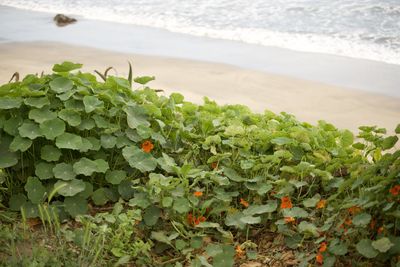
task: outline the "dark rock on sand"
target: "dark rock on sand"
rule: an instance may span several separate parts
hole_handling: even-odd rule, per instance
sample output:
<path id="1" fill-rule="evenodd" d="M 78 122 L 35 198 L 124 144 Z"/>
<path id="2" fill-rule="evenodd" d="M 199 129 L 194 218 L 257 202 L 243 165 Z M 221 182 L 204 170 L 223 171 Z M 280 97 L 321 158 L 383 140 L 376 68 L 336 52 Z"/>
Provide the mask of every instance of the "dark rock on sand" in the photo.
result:
<path id="1" fill-rule="evenodd" d="M 78 21 L 74 18 L 72 18 L 62 14 L 57 14 L 53 19 L 57 26 L 62 27 L 76 22 Z"/>

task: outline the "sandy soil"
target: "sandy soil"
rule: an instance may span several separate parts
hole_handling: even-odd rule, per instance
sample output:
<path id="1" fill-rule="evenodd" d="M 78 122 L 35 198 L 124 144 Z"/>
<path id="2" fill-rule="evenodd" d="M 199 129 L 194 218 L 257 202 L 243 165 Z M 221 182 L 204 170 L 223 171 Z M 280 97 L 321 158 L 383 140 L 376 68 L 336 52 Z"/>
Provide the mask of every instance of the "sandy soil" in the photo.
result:
<path id="1" fill-rule="evenodd" d="M 86 47 L 47 42 L 36 42 L 32 43 L 10 43 L 0 44 L 0 57 L 1 61 L 0 76 L 0 84 L 8 82 L 14 72 L 18 71 L 22 76 L 31 73 L 50 72 L 53 64 L 67 60 L 84 64 L 84 70 L 92 72 L 96 69 L 101 72 L 111 65 L 114 69 L 111 74 L 127 76 L 128 68 L 128 61 L 132 62 L 135 76 L 144 75 L 156 76 L 156 80 L 150 84 L 153 88 L 164 89 L 165 93 L 179 92 L 188 100 L 200 103 L 204 95 L 222 104 L 243 104 L 248 106 L 256 112 L 262 112 L 267 109 L 278 113 L 282 111 L 293 114 L 300 120 L 314 123 L 322 119 L 332 123 L 341 128 L 347 128 L 354 131 L 361 125 L 378 125 L 392 131 L 400 121 L 400 98 L 390 97 L 370 93 L 332 86 L 316 82 L 251 70 L 244 69 L 228 65 L 155 56 L 150 56 L 121 53 Z"/>

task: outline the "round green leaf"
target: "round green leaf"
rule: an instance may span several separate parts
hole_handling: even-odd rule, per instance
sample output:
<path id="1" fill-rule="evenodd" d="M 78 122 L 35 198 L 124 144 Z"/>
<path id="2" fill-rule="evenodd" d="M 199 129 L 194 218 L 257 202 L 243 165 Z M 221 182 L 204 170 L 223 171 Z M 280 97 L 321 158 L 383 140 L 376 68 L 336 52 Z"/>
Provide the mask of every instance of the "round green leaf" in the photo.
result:
<path id="1" fill-rule="evenodd" d="M 32 144 L 32 140 L 25 138 L 20 137 L 22 136 L 17 135 L 13 140 L 10 145 L 10 151 L 13 152 L 19 151 L 23 152 L 29 149 Z"/>
<path id="2" fill-rule="evenodd" d="M 0 97 L 0 109 L 7 109 L 18 108 L 21 106 L 22 102 L 22 98 L 18 97 Z"/>
<path id="3" fill-rule="evenodd" d="M 241 212 L 236 212 L 234 213 L 230 213 L 226 216 L 225 220 L 225 224 L 228 226 L 233 226 L 240 229 L 245 229 L 243 228 L 247 225 L 240 219 L 244 217 L 244 214 Z"/>
<path id="4" fill-rule="evenodd" d="M 48 107 L 43 107 L 45 108 L 37 109 L 33 109 L 29 111 L 29 118 L 40 124 L 46 121 L 55 119 L 56 117 L 57 119 L 57 113 L 50 111 Z"/>
<path id="5" fill-rule="evenodd" d="M 357 243 L 356 248 L 358 252 L 362 255 L 367 258 L 375 258 L 379 253 L 379 251 L 375 249 L 374 248 L 372 245 L 372 240 L 368 239 L 363 239 Z"/>
<path id="6" fill-rule="evenodd" d="M 5 122 L 3 128 L 5 132 L 12 136 L 16 136 L 18 133 L 18 128 L 22 125 L 23 121 L 22 116 L 21 118 L 18 114 L 16 117 L 12 117 L 6 121 Z"/>
<path id="7" fill-rule="evenodd" d="M 298 226 L 298 229 L 300 233 L 305 233 L 313 235 L 314 237 L 318 237 L 319 235 L 318 230 L 317 232 L 317 227 L 313 224 L 306 221 L 302 221 Z"/>
<path id="8" fill-rule="evenodd" d="M 46 189 L 45 188 L 37 177 L 28 177 L 27 181 L 24 187 L 27 192 L 28 196 L 28 198 L 32 203 L 37 204 L 41 203 L 45 195 L 46 191 Z"/>
<path id="9" fill-rule="evenodd" d="M 80 125 L 78 126 L 79 130 L 89 130 L 93 129 L 96 125 L 94 120 L 90 118 L 87 118 L 82 120 Z"/>
<path id="10" fill-rule="evenodd" d="M 235 170 L 227 167 L 224 167 L 223 171 L 224 171 L 225 176 L 227 177 L 231 180 L 237 182 L 242 182 L 246 180 L 238 174 Z"/>
<path id="11" fill-rule="evenodd" d="M 3 136 L 1 137 L 0 148 L 0 168 L 7 168 L 16 165 L 18 162 L 18 157 L 17 153 L 9 151 L 9 147 L 11 143 L 11 139 L 12 138 Z"/>
<path id="12" fill-rule="evenodd" d="M 348 130 L 344 130 L 342 133 L 342 135 L 340 139 L 342 146 L 346 147 L 352 145 L 354 141 L 354 136 L 352 132 Z"/>
<path id="13" fill-rule="evenodd" d="M 82 145 L 80 149 L 78 150 L 81 152 L 86 152 L 94 148 L 93 147 L 93 146 L 91 142 L 86 138 L 82 138 Z"/>
<path id="14" fill-rule="evenodd" d="M 87 158 L 82 158 L 77 162 L 75 162 L 73 167 L 76 174 L 82 174 L 88 176 L 92 175 L 97 169 L 97 166 L 95 162 L 94 161 Z"/>
<path id="15" fill-rule="evenodd" d="M 347 254 L 348 250 L 347 245 L 345 243 L 341 242 L 337 239 L 333 241 L 332 241 L 330 245 L 329 246 L 329 251 L 333 254 L 338 256 L 342 256 L 346 254 Z"/>
<path id="16" fill-rule="evenodd" d="M 39 108 L 41 108 L 45 106 L 50 104 L 50 103 L 49 99 L 45 96 L 43 97 L 38 97 L 26 98 L 24 101 L 24 103 L 28 106 Z"/>
<path id="17" fill-rule="evenodd" d="M 146 111 L 141 107 L 137 105 L 133 105 L 135 106 L 125 106 L 123 109 L 125 112 L 127 116 L 127 121 L 128 125 L 131 129 L 135 129 L 140 125 L 142 125 L 148 127 L 150 126 L 150 122 L 147 121 L 147 117 L 145 113 Z"/>
<path id="18" fill-rule="evenodd" d="M 52 81 L 49 83 L 50 87 L 51 90 L 59 94 L 64 93 L 72 89 L 73 87 L 73 82 L 70 80 L 64 77 L 59 77 L 57 78 L 56 78 Z"/>
<path id="19" fill-rule="evenodd" d="M 46 121 L 41 124 L 40 123 L 40 127 L 41 131 L 46 138 L 47 139 L 52 140 L 57 137 L 61 135 L 65 132 L 65 123 L 61 120 L 57 118 L 55 119 Z"/>
<path id="20" fill-rule="evenodd" d="M 142 76 L 134 78 L 134 82 L 144 85 L 149 82 L 155 80 L 155 77 L 153 76 Z M 180 95 L 176 93 L 175 93 L 174 95 Z M 182 99 L 183 101 L 183 97 L 182 95 Z M 173 96 L 172 98 L 174 98 Z"/>
<path id="21" fill-rule="evenodd" d="M 399 139 L 397 136 L 388 136 L 390 137 L 386 137 L 382 142 L 382 146 L 383 150 L 386 150 L 392 148 L 396 144 Z"/>
<path id="22" fill-rule="evenodd" d="M 40 131 L 39 125 L 31 121 L 27 120 L 18 128 L 21 138 L 22 137 L 26 137 L 33 140 L 34 139 L 40 136 L 42 136 L 41 129 Z"/>
<path id="23" fill-rule="evenodd" d="M 303 202 L 304 207 L 308 208 L 312 208 L 316 207 L 317 203 L 320 201 L 321 197 L 319 194 L 314 195 L 312 198 L 310 198 L 304 199 Z"/>
<path id="24" fill-rule="evenodd" d="M 78 196 L 73 196 L 75 197 L 66 197 L 64 201 L 65 206 L 65 210 L 73 217 L 77 217 L 75 216 L 80 215 L 87 213 L 88 209 L 88 205 L 86 199 L 83 198 Z"/>
<path id="25" fill-rule="evenodd" d="M 86 199 L 93 194 L 93 185 L 89 182 L 84 182 L 85 184 L 85 190 L 77 194 L 77 196 L 78 196 L 82 197 Z"/>
<path id="26" fill-rule="evenodd" d="M 62 119 L 68 123 L 70 125 L 75 127 L 81 124 L 81 118 L 78 112 L 72 109 L 63 109 L 58 113 L 58 117 Z"/>
<path id="27" fill-rule="evenodd" d="M 83 101 L 85 107 L 85 111 L 88 113 L 92 112 L 93 111 L 97 108 L 103 108 L 103 101 L 99 100 L 96 96 L 84 96 Z"/>
<path id="28" fill-rule="evenodd" d="M 65 108 L 70 109 L 80 110 L 84 110 L 84 106 L 82 102 L 82 101 L 74 99 L 70 99 L 64 102 L 64 104 Z"/>
<path id="29" fill-rule="evenodd" d="M 51 145 L 46 145 L 41 148 L 41 158 L 49 162 L 54 161 L 58 161 L 62 154 L 60 150 L 57 148 Z"/>
<path id="30" fill-rule="evenodd" d="M 95 205 L 101 206 L 106 204 L 109 200 L 107 196 L 106 191 L 105 192 L 104 188 L 100 188 L 95 191 L 94 191 L 92 195 L 92 199 Z"/>
<path id="31" fill-rule="evenodd" d="M 21 207 L 27 202 L 27 199 L 25 195 L 21 193 L 17 193 L 19 194 L 12 195 L 9 200 L 9 206 L 10 210 L 15 211 L 20 211 Z"/>
<path id="32" fill-rule="evenodd" d="M 76 173 L 74 172 L 73 167 L 71 164 L 63 163 L 58 163 L 53 169 L 53 173 L 56 178 L 64 180 L 71 180 L 75 178 L 76 177 Z"/>
<path id="33" fill-rule="evenodd" d="M 191 208 L 190 205 L 189 201 L 185 198 L 176 198 L 173 205 L 173 209 L 177 211 L 179 213 L 185 213 L 189 212 Z"/>
<path id="34" fill-rule="evenodd" d="M 35 204 L 30 202 L 27 202 L 22 205 L 21 209 L 23 209 L 24 213 L 26 218 L 34 218 L 39 217 L 39 212 L 38 205 Z"/>
<path id="35" fill-rule="evenodd" d="M 87 176 L 91 176 L 94 172 L 98 172 L 105 173 L 109 168 L 109 166 L 107 162 L 101 159 L 94 160 L 94 161 L 84 157 L 77 162 L 73 165 L 74 172 L 77 174 L 82 174 Z"/>
<path id="36" fill-rule="evenodd" d="M 61 64 L 55 64 L 52 69 L 55 72 L 68 72 L 73 70 L 78 69 L 82 67 L 82 64 L 79 64 L 73 63 L 69 61 L 65 61 Z"/>
<path id="37" fill-rule="evenodd" d="M 270 201 L 268 204 L 264 205 L 251 205 L 246 209 L 243 212 L 243 214 L 250 216 L 260 214 L 269 213 L 273 212 L 277 209 L 278 203 L 277 205 L 277 201 Z"/>
<path id="38" fill-rule="evenodd" d="M 383 237 L 371 243 L 373 248 L 374 248 L 380 252 L 384 253 L 388 251 L 394 244 L 392 243 L 391 242 L 389 238 L 385 237 Z"/>
<path id="39" fill-rule="evenodd" d="M 110 128 L 110 126 L 111 124 L 103 117 L 99 115 L 96 114 L 91 117 L 94 119 L 96 124 L 98 128 L 106 128 L 104 129 Z"/>
<path id="40" fill-rule="evenodd" d="M 113 148 L 116 144 L 117 138 L 115 136 L 109 135 L 101 135 L 101 144 L 103 148 L 109 149 Z"/>
<path id="41" fill-rule="evenodd" d="M 44 162 L 41 162 L 35 165 L 35 174 L 42 180 L 53 178 L 53 172 L 52 170 L 54 166 L 53 164 Z"/>
<path id="42" fill-rule="evenodd" d="M 91 150 L 97 151 L 100 150 L 101 146 L 100 140 L 97 139 L 97 138 L 89 136 L 90 137 L 85 138 L 90 142 L 92 146 Z"/>
<path id="43" fill-rule="evenodd" d="M 75 150 L 79 150 L 82 146 L 83 145 L 82 138 L 79 136 L 74 134 L 68 133 L 64 133 L 62 134 L 56 138 L 56 145 L 58 148 L 62 148 Z"/>
<path id="44" fill-rule="evenodd" d="M 125 171 L 121 170 L 112 170 L 114 171 L 108 170 L 106 173 L 105 177 L 106 181 L 107 181 L 112 184 L 117 185 L 121 183 L 126 177 L 127 175 Z"/>
<path id="45" fill-rule="evenodd" d="M 102 159 L 97 159 L 94 161 L 97 167 L 96 172 L 103 173 L 104 173 L 109 169 L 109 165 L 108 162 Z"/>
<path id="46" fill-rule="evenodd" d="M 301 208 L 297 207 L 292 207 L 294 208 L 287 209 L 283 209 L 283 216 L 286 217 L 303 218 L 307 218 L 309 216 L 308 212 Z"/>
<path id="47" fill-rule="evenodd" d="M 122 151 L 122 153 L 124 157 L 131 167 L 135 168 L 141 171 L 142 172 L 146 172 L 153 171 L 157 166 L 157 162 L 155 158 L 149 153 L 145 153 L 140 149 L 136 147 L 125 147 Z"/>
<path id="48" fill-rule="evenodd" d="M 166 208 L 171 207 L 173 202 L 173 198 L 171 197 L 164 197 L 162 200 L 162 206 Z"/>
<path id="49" fill-rule="evenodd" d="M 55 183 L 54 188 L 60 187 L 59 191 L 58 189 L 58 194 L 62 195 L 63 196 L 74 196 L 79 193 L 85 190 L 85 184 L 83 181 L 76 179 L 72 179 L 74 180 L 66 181 L 59 181 Z M 66 185 L 61 187 L 62 184 L 66 184 Z"/>
<path id="50" fill-rule="evenodd" d="M 134 207 L 137 206 L 143 209 L 147 208 L 151 204 L 149 199 L 148 198 L 146 193 L 139 192 L 134 194 L 134 198 L 130 199 L 129 201 L 129 205 Z"/>
<path id="51" fill-rule="evenodd" d="M 395 133 L 398 134 L 400 134 L 400 124 L 398 124 L 395 129 Z"/>
<path id="52" fill-rule="evenodd" d="M 56 95 L 58 99 L 59 98 L 62 101 L 66 101 L 72 97 L 70 96 L 73 96 L 74 95 L 76 91 L 73 89 L 71 90 L 61 94 Z"/>
<path id="53" fill-rule="evenodd" d="M 356 226 L 364 226 L 368 225 L 371 220 L 371 215 L 367 213 L 360 213 L 353 217 L 352 223 Z"/>
<path id="54" fill-rule="evenodd" d="M 161 211 L 158 207 L 154 206 L 149 206 L 144 212 L 143 218 L 146 225 L 148 226 L 152 226 L 156 225 L 158 220 L 161 215 Z"/>
<path id="55" fill-rule="evenodd" d="M 135 191 L 133 187 L 135 185 L 131 182 L 133 181 L 125 180 L 118 185 L 118 192 L 124 200 L 128 200 L 132 198 L 134 195 Z"/>

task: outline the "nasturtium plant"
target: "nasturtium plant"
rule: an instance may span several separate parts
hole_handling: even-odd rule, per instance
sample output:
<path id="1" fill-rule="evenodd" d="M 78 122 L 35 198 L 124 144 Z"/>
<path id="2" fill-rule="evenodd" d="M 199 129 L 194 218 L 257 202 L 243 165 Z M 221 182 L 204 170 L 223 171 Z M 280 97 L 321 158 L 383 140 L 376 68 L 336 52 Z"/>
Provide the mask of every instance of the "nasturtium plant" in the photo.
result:
<path id="1" fill-rule="evenodd" d="M 67 197 L 74 196 L 81 192 L 85 190 L 85 183 L 81 180 L 75 179 L 71 179 L 73 180 L 65 181 L 58 181 L 54 186 L 55 188 L 59 188 L 58 192 L 57 193 L 63 196 Z"/>
<path id="2" fill-rule="evenodd" d="M 50 120 L 48 120 L 40 124 L 40 128 L 41 132 L 45 137 L 46 138 L 50 140 L 54 140 L 57 137 L 65 133 L 66 126 L 64 122 L 61 120 L 57 118 Z"/>
<path id="3" fill-rule="evenodd" d="M 269 111 L 257 115 L 241 105 L 219 105 L 205 97 L 203 105 L 187 102 L 181 94 L 173 93 L 168 97 L 146 86 L 155 78 L 148 76 L 123 78 L 104 74 L 101 81 L 91 74 L 78 71 L 82 64 L 64 62 L 53 67 L 54 74 L 40 76 L 30 75 L 21 82 L 10 83 L 0 86 L 0 170 L 7 175 L 7 183 L 2 181 L 0 199 L 15 211 L 22 211 L 26 218 L 39 217 L 42 211 L 40 206 L 56 207 L 60 218 L 75 217 L 111 207 L 113 211 L 96 219 L 95 223 L 114 222 L 109 228 L 121 234 L 106 243 L 112 255 L 130 263 L 126 256 L 135 258 L 134 249 L 140 242 L 132 237 L 141 236 L 159 250 L 155 256 L 170 248 L 167 254 L 185 253 L 175 259 L 190 259 L 193 266 L 232 266 L 235 260 L 258 258 L 250 241 L 263 239 L 254 234 L 265 232 L 283 236 L 286 244 L 301 261 L 301 266 L 320 264 L 327 266 L 338 264 L 387 266 L 395 264 L 400 250 L 399 232 L 400 202 L 400 153 L 398 149 L 399 123 L 394 134 L 376 126 L 361 126 L 358 134 L 345 130 L 340 130 L 325 121 L 319 121 L 317 125 L 300 122 L 287 113 L 275 114 Z M 122 221 L 128 232 L 118 232 L 116 221 Z M 146 262 L 145 266 L 157 265 L 161 262 Z M 235 249 L 231 244 L 239 244 Z"/>
<path id="4" fill-rule="evenodd" d="M 20 152 L 25 152 L 32 144 L 32 140 L 28 139 L 29 138 L 24 138 L 18 135 L 16 136 L 15 136 L 13 140 L 10 144 L 9 149 L 11 152 L 22 151 Z"/>
<path id="5" fill-rule="evenodd" d="M 126 178 L 127 174 L 125 171 L 121 170 L 112 170 L 114 171 L 108 170 L 105 175 L 105 177 L 106 181 L 112 184 L 118 185 L 119 184 Z"/>
<path id="6" fill-rule="evenodd" d="M 46 161 L 50 162 L 59 160 L 62 154 L 60 150 L 60 149 L 57 148 L 51 145 L 46 145 L 41 148 L 41 158 Z"/>
<path id="7" fill-rule="evenodd" d="M 38 162 L 35 166 L 35 173 L 38 178 L 42 180 L 49 179 L 51 179 L 53 176 L 53 170 L 54 164 L 49 163 L 45 162 Z"/>
<path id="8" fill-rule="evenodd" d="M 39 125 L 29 120 L 26 120 L 18 129 L 21 137 L 25 137 L 33 140 L 34 139 L 42 135 Z"/>
<path id="9" fill-rule="evenodd" d="M 46 189 L 45 188 L 41 182 L 37 177 L 28 177 L 27 181 L 24 187 L 27 193 L 28 198 L 32 203 L 37 204 L 41 203 L 46 193 Z"/>
<path id="10" fill-rule="evenodd" d="M 63 149 L 78 150 L 82 147 L 83 143 L 82 141 L 82 137 L 78 135 L 69 133 L 63 133 L 56 138 L 56 142 L 55 143 L 58 148 Z"/>
<path id="11" fill-rule="evenodd" d="M 29 112 L 29 119 L 33 120 L 37 123 L 40 124 L 46 121 L 51 120 L 57 118 L 57 114 L 54 112 L 53 112 L 46 107 L 42 107 L 44 108 L 36 109 L 31 109 Z"/>
<path id="12" fill-rule="evenodd" d="M 74 171 L 72 164 L 64 163 L 59 163 L 55 165 L 52 170 L 55 178 L 63 180 L 71 180 L 75 178 L 76 177 L 76 173 Z"/>

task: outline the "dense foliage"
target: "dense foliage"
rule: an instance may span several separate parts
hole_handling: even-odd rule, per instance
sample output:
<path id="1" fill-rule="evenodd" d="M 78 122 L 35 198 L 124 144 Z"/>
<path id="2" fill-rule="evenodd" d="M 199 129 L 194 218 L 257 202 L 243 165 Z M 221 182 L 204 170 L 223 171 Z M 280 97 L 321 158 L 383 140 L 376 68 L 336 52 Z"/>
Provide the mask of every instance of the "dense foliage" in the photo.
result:
<path id="1" fill-rule="evenodd" d="M 195 266 L 233 266 L 235 260 L 257 259 L 256 244 L 251 241 L 261 232 L 282 236 L 286 246 L 295 252 L 299 265 L 316 264 L 331 266 L 340 262 L 358 265 L 371 263 L 375 266 L 399 266 L 400 240 L 400 151 L 394 148 L 399 137 L 387 135 L 385 129 L 363 126 L 356 138 L 349 130 L 339 130 L 332 125 L 321 120 L 317 126 L 297 121 L 293 116 L 283 113 L 278 115 L 268 111 L 263 114 L 254 114 L 247 107 L 236 105 L 220 106 L 206 98 L 202 106 L 185 101 L 182 95 L 173 93 L 168 98 L 145 86 L 153 77 L 139 77 L 133 80 L 141 86 L 140 90 L 132 90 L 132 78 L 104 77 L 104 82 L 97 81 L 94 75 L 77 71 L 82 65 L 65 62 L 54 66 L 53 74 L 41 76 L 29 75 L 20 81 L 0 86 L 0 169 L 1 200 L 10 210 L 21 211 L 24 218 L 38 217 L 43 220 L 64 222 L 73 218 L 103 236 L 102 249 L 125 262 L 147 265 L 157 265 L 150 254 L 171 251 L 169 255 L 178 255 L 177 266 L 186 261 Z M 400 134 L 400 124 L 394 131 Z M 113 211 L 102 213 L 102 208 Z"/>

